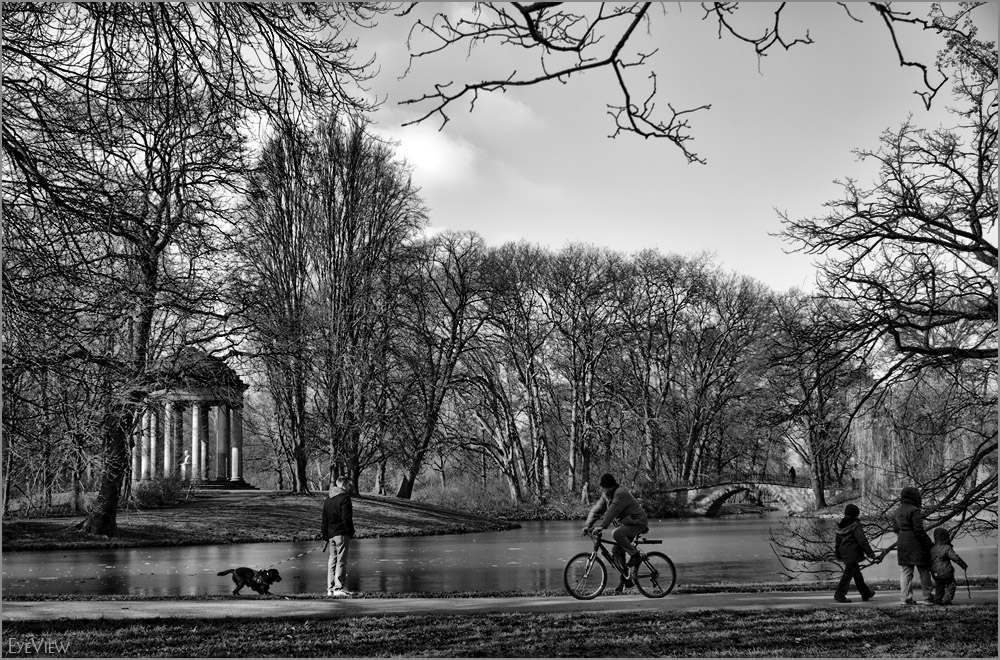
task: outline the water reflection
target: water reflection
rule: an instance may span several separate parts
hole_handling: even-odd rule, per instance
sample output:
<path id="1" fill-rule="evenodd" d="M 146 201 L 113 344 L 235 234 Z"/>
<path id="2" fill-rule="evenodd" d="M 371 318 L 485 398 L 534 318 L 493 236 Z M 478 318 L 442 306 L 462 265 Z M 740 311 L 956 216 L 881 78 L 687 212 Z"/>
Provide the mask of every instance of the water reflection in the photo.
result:
<path id="1" fill-rule="evenodd" d="M 234 589 L 230 576 L 217 577 L 219 571 L 236 566 L 277 567 L 284 580 L 273 589 L 274 593 L 324 593 L 326 557 L 317 541 L 304 542 L 107 550 L 88 550 L 3 553 L 3 592 L 8 595 L 37 593 L 157 596 L 227 595 Z M 357 540 L 353 546 L 347 587 L 352 590 L 395 593 L 493 590 L 562 590 L 562 570 L 570 556 L 589 549 L 588 541 L 580 537 L 580 522 L 525 523 L 519 530 L 478 534 Z M 653 522 L 651 536 L 665 541 L 657 548 L 667 552 L 678 567 L 678 584 L 782 580 L 782 568 L 768 543 L 771 529 L 777 530 L 777 518 L 742 518 L 665 520 Z M 968 575 L 997 575 L 997 538 L 957 540 L 955 549 L 970 565 Z M 899 578 L 894 555 L 890 554 L 882 564 L 865 569 L 867 580 Z"/>

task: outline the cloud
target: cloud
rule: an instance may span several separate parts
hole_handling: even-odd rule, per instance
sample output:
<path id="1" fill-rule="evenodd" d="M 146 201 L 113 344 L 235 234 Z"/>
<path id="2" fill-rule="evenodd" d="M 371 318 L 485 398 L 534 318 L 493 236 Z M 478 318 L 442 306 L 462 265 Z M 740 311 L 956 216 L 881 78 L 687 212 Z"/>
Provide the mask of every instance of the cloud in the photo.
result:
<path id="1" fill-rule="evenodd" d="M 475 108 L 470 113 L 469 120 L 473 129 L 486 135 L 507 136 L 513 133 L 523 133 L 527 130 L 534 128 L 538 120 L 534 113 L 528 105 L 515 99 L 508 93 L 498 92 L 482 93 L 475 102 Z"/>
<path id="2" fill-rule="evenodd" d="M 444 4 L 450 19 L 454 24 L 461 20 L 466 20 L 471 21 L 476 20 L 476 7 L 474 3 L 453 3 L 449 2 Z"/>
<path id="3" fill-rule="evenodd" d="M 400 128 L 384 129 L 375 129 L 378 134 L 397 143 L 395 149 L 398 156 L 413 167 L 414 184 L 423 189 L 452 187 L 466 184 L 476 178 L 477 158 L 477 151 L 471 144 L 427 125 L 419 125 Z"/>

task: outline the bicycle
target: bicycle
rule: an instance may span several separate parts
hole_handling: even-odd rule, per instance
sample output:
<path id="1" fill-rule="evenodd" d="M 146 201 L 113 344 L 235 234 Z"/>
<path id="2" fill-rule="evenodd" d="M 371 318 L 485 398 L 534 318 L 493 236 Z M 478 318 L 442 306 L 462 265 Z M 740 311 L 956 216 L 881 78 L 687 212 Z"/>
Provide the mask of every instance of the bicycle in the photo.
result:
<path id="1" fill-rule="evenodd" d="M 604 591 L 607 581 L 608 572 L 604 559 L 619 572 L 623 580 L 631 580 L 643 595 L 650 598 L 660 598 L 670 593 L 675 586 L 676 574 L 674 564 L 666 554 L 659 552 L 645 553 L 639 548 L 640 544 L 652 545 L 663 543 L 659 540 L 647 540 L 640 533 L 633 542 L 639 551 L 641 564 L 635 568 L 634 575 L 630 576 L 628 568 L 619 566 L 605 545 L 617 546 L 617 542 L 604 540 L 601 533 L 584 533 L 594 539 L 594 547 L 592 551 L 577 554 L 568 561 L 564 571 L 564 586 L 573 597 L 582 600 L 592 600 Z"/>

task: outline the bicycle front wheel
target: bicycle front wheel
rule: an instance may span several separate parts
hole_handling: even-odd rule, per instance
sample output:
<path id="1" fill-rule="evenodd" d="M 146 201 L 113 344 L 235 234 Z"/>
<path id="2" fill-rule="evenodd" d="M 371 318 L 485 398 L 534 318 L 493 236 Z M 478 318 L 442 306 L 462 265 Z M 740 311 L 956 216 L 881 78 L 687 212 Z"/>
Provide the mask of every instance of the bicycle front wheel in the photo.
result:
<path id="1" fill-rule="evenodd" d="M 636 586 L 641 593 L 647 597 L 654 598 L 662 597 L 670 593 L 675 586 L 676 578 L 675 568 L 672 562 L 665 554 L 657 552 L 647 553 L 645 560 L 638 566 L 634 581 Z"/>
<path id="2" fill-rule="evenodd" d="M 575 598 L 582 600 L 590 600 L 600 595 L 605 587 L 607 578 L 607 570 L 602 560 L 593 553 L 580 553 L 569 560 L 564 571 L 564 585 L 567 591 Z"/>

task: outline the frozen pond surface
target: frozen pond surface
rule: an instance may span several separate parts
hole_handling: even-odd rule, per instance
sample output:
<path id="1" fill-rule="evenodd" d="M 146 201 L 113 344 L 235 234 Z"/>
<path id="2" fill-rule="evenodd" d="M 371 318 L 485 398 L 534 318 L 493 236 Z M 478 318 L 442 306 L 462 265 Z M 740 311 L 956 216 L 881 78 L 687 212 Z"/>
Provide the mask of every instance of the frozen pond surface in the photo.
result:
<path id="1" fill-rule="evenodd" d="M 3 553 L 3 594 L 10 595 L 39 593 L 159 596 L 182 595 L 186 596 L 230 594 L 233 586 L 230 576 L 218 577 L 217 572 L 231 567 L 278 568 L 284 580 L 272 587 L 272 593 L 320 593 L 325 591 L 325 560 L 318 541 L 303 542 L 101 550 L 11 552 Z M 588 540 L 580 536 L 581 522 L 525 522 L 520 530 L 441 536 L 355 540 L 349 566 L 348 589 L 370 592 L 441 592 L 487 590 L 561 590 L 563 566 L 572 555 L 590 548 Z M 665 551 L 678 567 L 678 584 L 700 584 L 728 581 L 782 580 L 781 567 L 768 542 L 769 529 L 778 527 L 776 518 L 742 517 L 652 520 L 650 538 L 662 539 L 664 544 L 650 548 Z M 997 575 L 997 536 L 986 539 L 961 538 L 955 543 L 957 552 L 970 564 L 969 575 Z M 890 554 L 882 564 L 864 569 L 867 579 L 899 579 L 895 556 Z"/>

